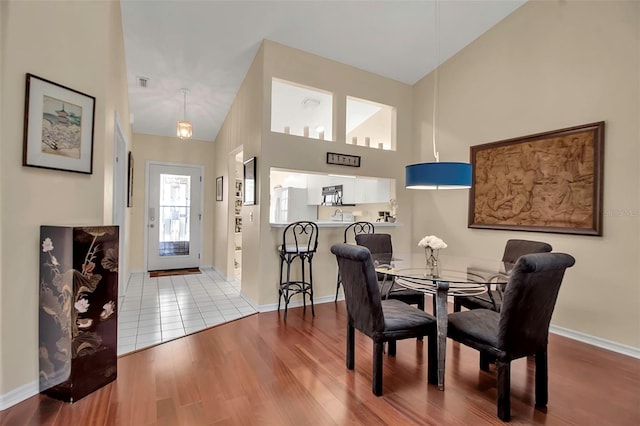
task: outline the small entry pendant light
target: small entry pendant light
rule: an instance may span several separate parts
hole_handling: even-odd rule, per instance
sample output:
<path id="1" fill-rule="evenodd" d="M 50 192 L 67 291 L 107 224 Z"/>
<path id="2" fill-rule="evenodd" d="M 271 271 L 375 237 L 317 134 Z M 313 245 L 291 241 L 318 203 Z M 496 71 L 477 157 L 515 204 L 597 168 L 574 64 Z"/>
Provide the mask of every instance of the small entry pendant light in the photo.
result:
<path id="1" fill-rule="evenodd" d="M 437 134 L 436 130 L 437 124 L 438 90 L 439 47 L 439 2 L 436 0 L 434 13 L 435 21 L 436 66 L 434 73 L 433 111 L 432 128 L 432 140 L 435 162 L 419 163 L 406 166 L 405 171 L 405 187 L 409 189 L 427 189 L 431 190 L 444 189 L 467 189 L 471 187 L 472 179 L 472 169 L 471 164 L 459 162 L 440 162 L 436 144 Z"/>
<path id="2" fill-rule="evenodd" d="M 186 140 L 192 138 L 192 123 L 186 120 L 186 96 L 190 89 L 180 89 L 184 97 L 184 101 L 183 120 L 179 120 L 177 123 L 177 135 L 179 139 Z"/>

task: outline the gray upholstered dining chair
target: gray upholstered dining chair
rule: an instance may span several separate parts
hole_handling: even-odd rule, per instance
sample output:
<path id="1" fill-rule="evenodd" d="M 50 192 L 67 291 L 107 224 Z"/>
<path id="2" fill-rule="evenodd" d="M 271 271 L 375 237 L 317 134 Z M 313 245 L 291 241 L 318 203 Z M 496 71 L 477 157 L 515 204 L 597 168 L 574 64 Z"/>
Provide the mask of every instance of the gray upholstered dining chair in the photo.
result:
<path id="1" fill-rule="evenodd" d="M 353 371 L 355 362 L 355 329 L 359 330 L 373 340 L 372 392 L 377 396 L 381 396 L 383 387 L 383 344 L 388 341 L 388 352 L 390 356 L 396 356 L 396 341 L 416 337 L 428 336 L 428 383 L 437 383 L 437 358 L 436 341 L 437 333 L 435 317 L 398 300 L 381 300 L 376 273 L 370 251 L 365 247 L 339 243 L 331 246 L 331 252 L 336 256 L 343 283 L 347 313 L 346 367 Z"/>
<path id="2" fill-rule="evenodd" d="M 548 382 L 547 351 L 549 326 L 565 270 L 574 265 L 575 260 L 572 256 L 562 253 L 537 253 L 522 256 L 517 260 L 505 289 L 502 307 L 500 313 L 486 309 L 477 309 L 449 314 L 447 334 L 449 338 L 480 351 L 480 370 L 489 371 L 489 360 L 496 360 L 497 372 L 497 416 L 504 421 L 510 421 L 510 381 L 511 361 L 520 358 L 531 355 L 535 355 L 535 406 L 546 406 L 548 399 Z"/>
<path id="3" fill-rule="evenodd" d="M 345 228 L 344 232 L 344 236 L 343 243 L 348 243 L 351 241 L 355 241 L 355 236 L 359 234 L 371 234 L 375 233 L 375 227 L 373 223 L 365 221 L 358 221 L 350 224 Z M 334 303 L 338 301 L 337 300 L 341 283 L 341 277 L 338 271 L 337 278 L 336 291 Z"/>
<path id="4" fill-rule="evenodd" d="M 393 256 L 393 250 L 391 238 L 390 234 L 360 234 L 355 237 L 357 245 L 365 246 L 369 249 L 375 259 L 381 264 L 391 264 Z M 400 300 L 410 305 L 416 305 L 419 309 L 424 311 L 425 305 L 425 294 L 419 291 L 406 288 L 394 283 L 390 283 L 390 288 L 382 293 L 384 298 Z M 385 282 L 385 278 L 384 274 L 378 274 L 378 280 L 381 285 Z"/>
<path id="5" fill-rule="evenodd" d="M 454 304 L 453 308 L 454 312 L 460 312 L 462 306 L 468 309 L 490 309 L 499 312 L 501 308 L 503 295 L 503 286 L 498 286 L 495 288 L 490 288 L 487 293 L 475 296 L 459 296 L 454 298 Z M 516 239 L 511 239 L 506 242 L 502 260 L 506 268 L 512 268 L 520 256 L 527 254 L 552 252 L 552 246 L 544 242 Z"/>

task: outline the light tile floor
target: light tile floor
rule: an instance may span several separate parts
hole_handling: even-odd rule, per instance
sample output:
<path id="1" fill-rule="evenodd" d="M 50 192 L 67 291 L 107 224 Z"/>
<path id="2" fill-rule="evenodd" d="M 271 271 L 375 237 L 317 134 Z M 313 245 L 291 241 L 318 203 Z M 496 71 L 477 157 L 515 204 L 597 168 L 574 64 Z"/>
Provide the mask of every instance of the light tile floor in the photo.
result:
<path id="1" fill-rule="evenodd" d="M 121 297 L 118 321 L 118 356 L 123 354 L 171 340 L 229 321 L 256 313 L 256 310 L 240 295 L 240 283 L 236 281 L 229 282 L 213 269 L 201 268 L 202 274 L 150 278 L 148 273 L 131 273 L 125 296 Z"/>

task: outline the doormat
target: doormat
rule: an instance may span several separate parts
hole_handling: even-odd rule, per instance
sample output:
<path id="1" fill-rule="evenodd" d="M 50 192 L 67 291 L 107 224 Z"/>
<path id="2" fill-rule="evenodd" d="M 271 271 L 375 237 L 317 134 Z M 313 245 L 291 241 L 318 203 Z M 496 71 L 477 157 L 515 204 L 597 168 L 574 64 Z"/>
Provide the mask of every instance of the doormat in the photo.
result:
<path id="1" fill-rule="evenodd" d="M 173 276 L 178 275 L 182 275 L 201 274 L 200 268 L 188 268 L 184 269 L 178 269 L 168 270 L 156 271 L 150 272 L 150 278 L 158 277 Z"/>

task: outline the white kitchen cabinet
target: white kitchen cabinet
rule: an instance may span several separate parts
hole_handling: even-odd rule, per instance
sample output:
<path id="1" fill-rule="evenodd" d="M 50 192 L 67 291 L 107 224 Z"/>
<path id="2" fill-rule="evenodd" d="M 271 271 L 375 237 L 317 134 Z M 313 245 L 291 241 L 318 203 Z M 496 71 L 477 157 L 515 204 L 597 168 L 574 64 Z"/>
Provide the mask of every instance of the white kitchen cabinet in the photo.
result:
<path id="1" fill-rule="evenodd" d="M 342 200 L 343 204 L 382 203 L 388 202 L 390 198 L 390 179 L 382 178 L 352 178 L 336 176 L 308 174 L 307 179 L 307 203 L 313 205 L 319 205 L 323 202 L 322 195 L 322 188 L 327 186 L 342 185 L 343 189 Z"/>
<path id="2" fill-rule="evenodd" d="M 307 203 L 307 189 L 287 187 L 288 188 L 274 188 L 274 197 L 271 201 L 270 212 L 270 223 L 288 223 L 301 220 L 316 220 L 317 216 L 316 206 L 312 206 Z"/>
<path id="3" fill-rule="evenodd" d="M 354 187 L 355 194 L 354 201 L 356 204 L 371 203 L 385 203 L 389 201 L 390 197 L 390 180 L 382 178 L 373 179 L 369 178 L 357 178 L 355 181 L 355 189 Z"/>
<path id="4" fill-rule="evenodd" d="M 355 192 L 355 197 L 354 199 L 356 204 L 369 203 L 374 202 L 375 197 L 376 197 L 375 193 L 377 186 L 376 179 L 367 179 L 357 178 L 355 184 L 356 189 Z"/>
<path id="5" fill-rule="evenodd" d="M 316 175 L 310 174 L 307 179 L 307 198 L 309 204 L 318 205 L 322 204 L 323 200 L 322 195 L 322 188 L 330 186 L 341 185 L 343 186 L 342 200 L 343 204 L 353 204 L 355 196 L 355 178 L 342 177 L 338 176 L 320 175 Z"/>
<path id="6" fill-rule="evenodd" d="M 353 178 L 347 178 L 333 177 L 337 182 L 332 185 L 342 185 L 343 189 L 342 204 L 356 204 L 356 188 L 355 183 L 357 179 Z"/>
<path id="7" fill-rule="evenodd" d="M 322 187 L 328 185 L 324 185 L 324 180 L 329 176 L 312 174 L 307 174 L 307 201 L 309 205 L 320 205 L 322 202 Z"/>

